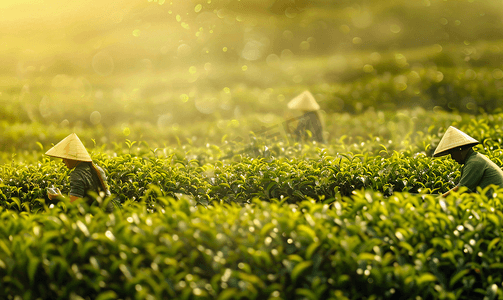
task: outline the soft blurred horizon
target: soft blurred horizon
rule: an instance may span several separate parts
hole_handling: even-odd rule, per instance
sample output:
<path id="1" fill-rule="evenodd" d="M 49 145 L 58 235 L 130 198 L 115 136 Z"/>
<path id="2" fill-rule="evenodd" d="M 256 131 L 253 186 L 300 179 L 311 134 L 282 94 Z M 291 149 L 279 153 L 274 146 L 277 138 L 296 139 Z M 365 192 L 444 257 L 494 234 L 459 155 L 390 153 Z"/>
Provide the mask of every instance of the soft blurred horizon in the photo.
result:
<path id="1" fill-rule="evenodd" d="M 412 89 L 416 79 L 410 79 L 408 86 L 403 76 L 415 71 L 412 77 L 422 79 L 421 67 L 427 75 L 441 67 L 474 69 L 487 66 L 499 74 L 503 45 L 503 7 L 500 1 L 461 0 L 457 1 L 431 0 L 408 1 L 404 0 L 380 1 L 272 0 L 226 0 L 184 1 L 180 0 L 74 1 L 46 0 L 8 0 L 0 2 L 0 20 L 2 43 L 0 47 L 0 103 L 2 107 L 0 119 L 9 122 L 39 122 L 53 124 L 84 122 L 90 125 L 109 124 L 139 120 L 179 124 L 198 118 L 235 118 L 239 115 L 260 111 L 280 112 L 290 98 L 307 89 L 317 92 L 316 98 L 325 101 L 321 107 L 329 112 L 339 109 L 356 110 L 362 103 L 353 103 L 337 93 L 346 89 L 342 83 L 402 76 L 394 80 L 399 89 Z M 380 100 L 390 96 L 377 95 L 374 100 L 364 99 L 360 101 L 375 101 L 374 107 L 391 107 Z M 358 92 L 349 92 L 351 97 L 358 98 Z M 413 91 L 417 96 L 425 91 Z"/>

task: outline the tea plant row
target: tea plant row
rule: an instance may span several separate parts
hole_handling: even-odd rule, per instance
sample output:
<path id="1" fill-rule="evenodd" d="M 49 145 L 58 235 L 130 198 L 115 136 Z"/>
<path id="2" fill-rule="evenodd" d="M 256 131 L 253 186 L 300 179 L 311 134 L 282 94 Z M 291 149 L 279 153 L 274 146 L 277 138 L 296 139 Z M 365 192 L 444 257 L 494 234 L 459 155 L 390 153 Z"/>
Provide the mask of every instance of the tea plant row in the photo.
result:
<path id="1" fill-rule="evenodd" d="M 395 191 L 434 193 L 444 192 L 453 187 L 459 175 L 459 168 L 450 160 L 434 160 L 423 153 L 408 157 L 402 153 L 382 150 L 380 155 L 348 153 L 330 156 L 319 148 L 317 156 L 311 158 L 295 157 L 276 157 L 274 149 L 258 148 L 260 156 L 238 155 L 226 162 L 218 161 L 214 163 L 201 164 L 195 159 L 190 160 L 173 154 L 166 158 L 151 157 L 147 158 L 138 157 L 127 154 L 109 159 L 106 155 L 95 156 L 95 162 L 107 170 L 109 184 L 111 191 L 121 203 L 143 199 L 149 204 L 155 205 L 158 195 L 146 193 L 152 185 L 160 190 L 160 195 L 176 197 L 176 193 L 192 196 L 199 204 L 207 205 L 212 202 L 227 202 L 248 203 L 255 197 L 262 200 L 283 199 L 290 203 L 296 203 L 309 197 L 321 201 L 341 195 L 346 196 L 356 190 L 371 189 L 389 196 Z M 40 209 L 42 205 L 39 199 L 47 201 L 46 188 L 52 185 L 59 187 L 64 194 L 69 192 L 68 171 L 64 165 L 57 161 L 46 158 L 35 165 L 4 165 L 0 167 L 0 206 L 25 210 Z"/>
<path id="2" fill-rule="evenodd" d="M 236 148 L 242 147 L 241 143 L 252 143 L 251 138 L 266 138 L 273 135 L 272 142 L 279 140 L 285 142 L 294 140 L 285 135 L 286 120 L 296 120 L 292 115 L 264 113 L 247 115 L 237 119 L 222 119 L 212 122 L 196 122 L 190 125 L 173 124 L 164 126 L 143 122 L 116 125 L 106 128 L 100 126 L 92 127 L 75 126 L 69 127 L 36 123 L 29 124 L 0 121 L 0 129 L 3 133 L 0 137 L 0 162 L 4 163 L 12 161 L 13 155 L 16 161 L 30 160 L 29 162 L 37 161 L 45 151 L 72 132 L 76 133 L 88 149 L 96 151 L 120 154 L 124 152 L 139 155 L 149 153 L 151 149 L 182 149 L 199 152 L 198 148 L 209 146 L 219 148 L 225 155 Z M 394 111 L 380 111 L 372 108 L 359 114 L 337 113 L 321 113 L 326 124 L 324 129 L 327 139 L 327 144 L 321 147 L 338 147 L 337 152 L 359 152 L 362 142 L 375 148 L 362 147 L 368 150 L 379 149 L 379 144 L 383 144 L 390 150 L 402 151 L 411 146 L 415 147 L 414 151 L 422 151 L 427 144 L 437 143 L 447 127 L 452 125 L 471 134 L 478 139 L 501 139 L 502 135 L 503 113 L 473 115 L 448 113 L 439 109 L 429 110 L 417 108 Z"/>
<path id="3" fill-rule="evenodd" d="M 90 208 L 83 204 L 61 202 L 51 209 L 44 206 L 40 214 L 20 213 L 0 207 L 0 297 L 7 299 L 68 299 L 72 298 L 87 299 L 352 299 L 467 299 L 481 298 L 494 299 L 502 296 L 501 228 L 503 220 L 501 201 L 473 194 L 453 195 L 443 201 L 431 196 L 422 197 L 399 193 L 387 198 L 379 193 L 359 192 L 349 197 L 335 197 L 329 205 L 307 200 L 292 204 L 254 200 L 244 206 L 233 203 L 199 207 L 185 197 L 177 200 L 159 196 L 153 211 L 149 212 L 145 203 L 132 202 L 111 214 L 105 214 L 98 207 Z"/>

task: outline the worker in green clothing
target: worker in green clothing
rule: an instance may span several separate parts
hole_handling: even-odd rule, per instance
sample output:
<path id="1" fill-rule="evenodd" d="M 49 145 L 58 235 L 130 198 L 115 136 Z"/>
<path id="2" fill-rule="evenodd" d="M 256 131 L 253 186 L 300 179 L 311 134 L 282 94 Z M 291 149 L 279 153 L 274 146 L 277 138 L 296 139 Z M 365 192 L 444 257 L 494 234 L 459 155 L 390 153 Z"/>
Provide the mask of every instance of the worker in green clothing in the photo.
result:
<path id="1" fill-rule="evenodd" d="M 70 190 L 69 195 L 70 203 L 80 198 L 84 198 L 89 205 L 93 205 L 97 203 L 88 193 L 93 192 L 105 198 L 111 195 L 106 180 L 106 175 L 102 168 L 96 165 L 92 160 L 85 147 L 74 132 L 46 152 L 45 154 L 52 157 L 61 158 L 66 167 L 71 170 L 70 177 Z M 56 188 L 48 190 L 48 196 L 51 200 L 62 196 L 61 192 Z M 113 211 L 113 203 L 109 201 L 105 210 L 109 212 Z"/>
<path id="2" fill-rule="evenodd" d="M 461 178 L 458 184 L 452 189 L 441 195 L 445 197 L 453 191 L 457 191 L 462 186 L 466 187 L 472 192 L 476 192 L 478 186 L 483 189 L 490 185 L 495 185 L 503 188 L 503 172 L 501 168 L 484 155 L 473 150 L 472 147 L 478 144 L 479 142 L 465 133 L 454 127 L 450 126 L 439 143 L 432 157 L 438 157 L 450 154 L 452 159 L 454 159 L 458 164 L 463 165 L 461 171 Z M 493 190 L 489 189 L 486 195 L 492 198 Z"/>

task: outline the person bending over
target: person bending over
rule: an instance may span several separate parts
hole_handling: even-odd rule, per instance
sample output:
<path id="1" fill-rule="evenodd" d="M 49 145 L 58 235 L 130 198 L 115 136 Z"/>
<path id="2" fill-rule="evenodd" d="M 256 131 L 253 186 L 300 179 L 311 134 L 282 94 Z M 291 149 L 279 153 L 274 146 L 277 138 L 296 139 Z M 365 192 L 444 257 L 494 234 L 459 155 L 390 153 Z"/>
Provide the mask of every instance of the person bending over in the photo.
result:
<path id="1" fill-rule="evenodd" d="M 97 204 L 95 200 L 88 194 L 94 191 L 97 195 L 101 195 L 105 198 L 111 195 L 106 182 L 106 176 L 104 170 L 93 162 L 86 149 L 76 134 L 72 133 L 56 145 L 47 151 L 45 154 L 52 157 L 61 158 L 66 167 L 71 170 L 70 177 L 70 191 L 69 193 L 70 203 L 80 198 L 84 198 L 89 205 Z M 48 196 L 51 200 L 61 196 L 61 192 L 57 188 L 55 192 L 49 193 Z M 110 201 L 105 209 L 108 212 L 113 211 L 113 203 Z"/>
<path id="2" fill-rule="evenodd" d="M 448 155 L 459 164 L 462 165 L 460 182 L 455 187 L 441 195 L 445 197 L 462 186 L 466 187 L 472 192 L 476 192 L 478 187 L 483 189 L 490 185 L 503 187 L 503 172 L 500 167 L 484 155 L 473 150 L 473 146 L 477 145 L 479 142 L 465 133 L 454 127 L 450 126 L 445 133 L 434 152 L 433 157 L 439 157 Z M 493 191 L 490 187 L 485 195 L 492 197 Z"/>

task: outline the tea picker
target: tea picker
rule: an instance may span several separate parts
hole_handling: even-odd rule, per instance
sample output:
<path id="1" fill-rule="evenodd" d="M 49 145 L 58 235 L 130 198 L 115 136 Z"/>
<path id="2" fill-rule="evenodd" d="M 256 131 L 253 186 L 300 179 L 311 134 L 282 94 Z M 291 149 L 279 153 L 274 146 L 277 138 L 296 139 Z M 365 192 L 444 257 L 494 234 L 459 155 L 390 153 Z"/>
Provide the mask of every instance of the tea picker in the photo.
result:
<path id="1" fill-rule="evenodd" d="M 45 154 L 52 157 L 61 158 L 66 167 L 71 170 L 70 177 L 70 191 L 69 193 L 70 203 L 80 198 L 84 198 L 89 205 L 97 205 L 97 201 L 88 194 L 93 191 L 104 199 L 111 195 L 106 182 L 106 175 L 102 168 L 93 163 L 91 158 L 85 147 L 74 132 L 46 152 Z M 62 195 L 59 189 L 52 187 L 47 190 L 49 199 L 56 199 Z M 110 212 L 114 209 L 111 201 L 107 203 L 106 211 Z"/>
<path id="2" fill-rule="evenodd" d="M 461 187 L 467 187 L 472 192 L 476 192 L 478 188 L 484 189 L 489 187 L 486 193 L 487 197 L 492 197 L 493 191 L 492 186 L 503 188 L 503 172 L 500 167 L 484 155 L 473 150 L 472 147 L 480 143 L 465 133 L 454 127 L 450 126 L 440 141 L 432 157 L 439 157 L 448 155 L 459 164 L 462 165 L 461 174 L 461 178 L 458 184 L 454 188 L 441 195 L 444 197 L 457 190 Z"/>
<path id="3" fill-rule="evenodd" d="M 314 96 L 307 90 L 302 93 L 291 100 L 287 105 L 289 109 L 300 111 L 303 114 L 299 117 L 295 118 L 298 122 L 297 126 L 293 133 L 298 140 L 311 139 L 320 143 L 326 143 L 323 134 L 323 123 L 319 113 L 320 106 L 316 101 Z M 308 135 L 307 131 L 311 132 L 312 136 Z"/>

